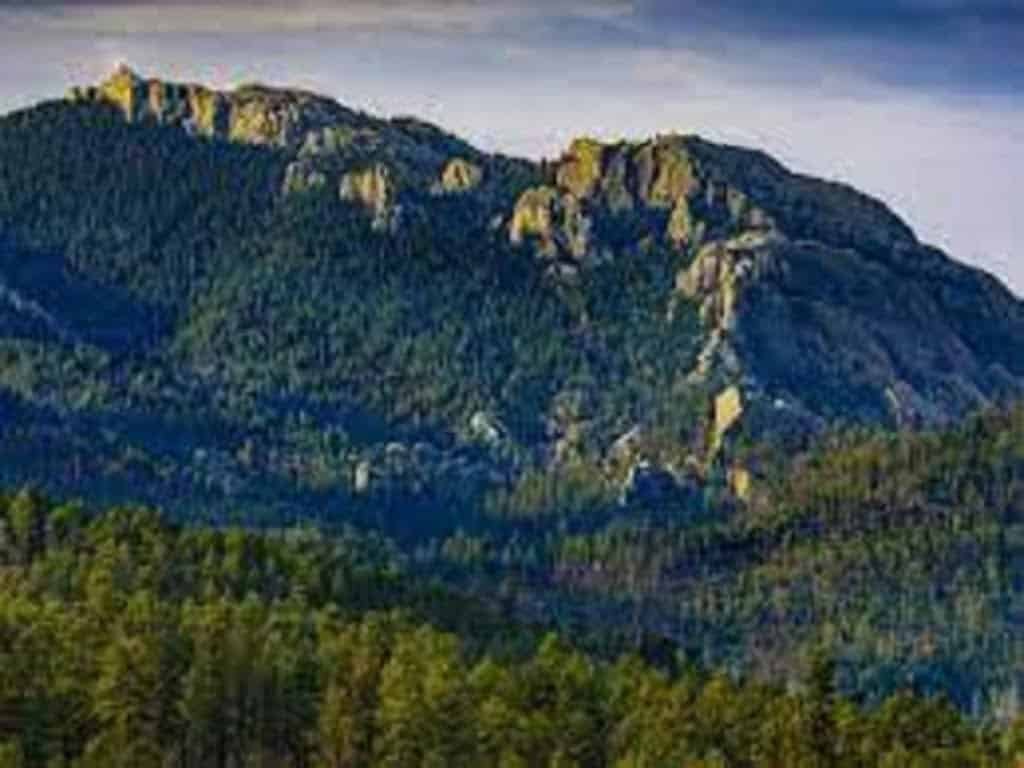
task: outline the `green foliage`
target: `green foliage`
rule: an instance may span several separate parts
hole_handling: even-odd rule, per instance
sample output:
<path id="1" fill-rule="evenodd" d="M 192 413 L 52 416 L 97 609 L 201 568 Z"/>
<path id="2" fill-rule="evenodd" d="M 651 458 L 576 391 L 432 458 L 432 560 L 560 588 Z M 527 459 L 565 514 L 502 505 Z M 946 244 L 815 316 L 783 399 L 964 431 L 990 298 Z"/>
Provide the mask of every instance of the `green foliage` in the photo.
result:
<path id="1" fill-rule="evenodd" d="M 535 519 L 547 516 L 561 518 L 601 512 L 614 504 L 613 490 L 607 479 L 596 466 L 584 463 L 574 463 L 550 472 L 531 470 L 523 473 L 509 490 L 497 493 L 488 501 L 489 513 L 503 518 L 520 519 Z"/>
<path id="2" fill-rule="evenodd" d="M 284 162 L 282 157 L 233 144 L 198 141 L 182 131 L 154 131 L 145 126 L 128 124 L 115 108 L 52 103 L 8 116 L 0 123 L 0 232 L 22 246 L 44 254 L 62 254 L 73 271 L 98 282 L 116 285 L 147 303 L 171 307 L 187 300 L 228 254 L 226 245 L 258 225 L 270 209 Z"/>
<path id="3" fill-rule="evenodd" d="M 647 247 L 642 258 L 620 258 L 570 285 L 553 279 L 530 253 L 510 247 L 506 230 L 493 224 L 494 211 L 509 209 L 526 181 L 526 164 L 494 158 L 486 193 L 419 198 L 395 235 L 377 233 L 362 208 L 340 201 L 333 187 L 285 197 L 279 194 L 288 158 L 284 153 L 189 136 L 178 128 L 124 122 L 118 111 L 97 105 L 51 103 L 0 120 L 0 291 L 11 291 L 0 312 L 0 391 L 14 396 L 20 414 L 0 431 L 1 479 L 16 484 L 28 481 L 110 502 L 138 500 L 221 521 L 243 508 L 262 523 L 291 519 L 325 503 L 358 522 L 350 497 L 355 467 L 394 441 L 476 453 L 477 463 L 499 472 L 540 463 L 536 448 L 562 430 L 574 433 L 572 453 L 592 463 L 611 441 L 640 422 L 659 438 L 659 454 L 680 456 L 703 415 L 702 399 L 685 379 L 696 352 L 699 327 L 693 307 L 672 300 L 675 273 L 687 256 L 659 246 Z M 425 494 L 399 489 L 393 503 L 403 506 L 416 494 L 442 536 L 468 520 L 451 521 L 448 508 L 458 504 L 484 516 L 483 497 L 503 484 L 457 491 L 434 463 L 423 468 Z M 485 413 L 506 426 L 505 445 L 482 446 L 472 440 L 471 419 Z M 431 156 L 450 150 L 449 137 L 405 126 Z"/>
<path id="4" fill-rule="evenodd" d="M 226 768 L 239 765 L 322 766 L 574 766 L 580 768 L 687 765 L 802 767 L 884 765 L 1010 766 L 1016 742 L 971 724 L 944 702 L 900 694 L 869 710 L 838 695 L 830 662 L 816 663 L 803 693 L 694 672 L 667 673 L 631 656 L 612 663 L 587 655 L 553 634 L 512 650 L 512 626 L 488 637 L 486 620 L 448 624 L 441 593 L 421 603 L 415 585 L 405 585 L 372 540 L 175 529 L 144 511 L 116 509 L 97 516 L 68 515 L 66 508 L 35 498 L 30 516 L 25 494 L 0 503 L 0 520 L 36 518 L 63 534 L 25 559 L 16 542 L 4 546 L 0 601 L 0 765 L 14 767 L 170 766 Z M 336 580 L 336 571 L 362 574 L 357 580 Z M 459 613 L 481 612 L 462 601 Z"/>
<path id="5" fill-rule="evenodd" d="M 719 506 L 708 516 L 663 501 L 645 509 L 609 509 L 594 498 L 586 504 L 587 515 L 572 517 L 572 496 L 558 496 L 555 478 L 528 475 L 495 507 L 531 520 L 543 509 L 549 522 L 537 531 L 525 525 L 478 534 L 464 531 L 447 539 L 437 556 L 487 579 L 490 591 L 506 589 L 509 582 L 531 596 L 544 615 L 570 628 L 577 624 L 618 627 L 637 636 L 654 626 L 680 643 L 690 657 L 711 665 L 732 665 L 772 679 L 794 680 L 802 673 L 804 657 L 819 645 L 833 650 L 841 688 L 877 700 L 904 687 L 947 694 L 966 711 L 1015 716 L 1021 655 L 1014 618 L 1021 609 L 1024 488 L 1024 407 L 986 412 L 947 430 L 919 433 L 862 433 L 833 438 L 809 454 L 763 466 L 752 501 L 729 512 Z"/>
<path id="6" fill-rule="evenodd" d="M 328 765 L 475 760 L 498 764 L 765 764 L 777 740 L 800 766 L 828 740 L 899 765 L 912 733 L 865 737 L 869 716 L 854 708 L 849 731 L 841 691 L 875 704 L 904 688 L 948 694 L 963 711 L 1015 715 L 1024 536 L 1024 410 L 995 411 L 941 432 L 845 436 L 796 458 L 747 450 L 757 479 L 749 505 L 728 498 L 725 466 L 691 466 L 708 414 L 708 393 L 688 380 L 700 336 L 695 307 L 679 300 L 674 277 L 692 255 L 647 241 L 628 216 L 602 221 L 600 235 L 629 253 L 560 281 L 527 249 L 512 249 L 501 220 L 536 174 L 526 164 L 494 160 L 484 193 L 417 199 L 393 237 L 374 231 L 363 209 L 340 202 L 332 185 L 288 198 L 279 195 L 288 158 L 277 151 L 198 139 L 164 126 L 126 124 L 113 109 L 55 103 L 0 119 L 0 481 L 112 504 L 138 500 L 213 529 L 168 529 L 156 516 L 120 509 L 93 521 L 75 504 L 54 508 L 30 491 L 3 502 L 0 539 L 5 651 L 26 661 L 0 669 L 3 702 L 32 726 L 0 748 L 1 761 L 39 765 L 55 731 L 63 754 L 106 764 L 162 761 L 172 743 L 187 764 L 323 760 Z M 826 645 L 837 663 L 838 689 L 775 699 L 772 719 L 757 714 L 758 690 L 722 677 L 698 685 L 630 668 L 628 682 L 554 644 L 520 667 L 477 656 L 507 630 L 515 647 L 523 640 L 490 610 L 409 578 L 400 549 L 420 572 L 443 577 L 483 602 L 544 619 L 605 652 L 677 642 L 688 658 L 783 683 L 800 679 L 810 650 Z M 876 253 L 905 232 L 891 214 L 846 190 L 800 182 L 791 201 L 777 167 L 744 153 L 699 145 L 727 181 L 741 188 L 764 174 L 768 207 L 799 236 Z M 627 469 L 607 460 L 612 441 L 640 425 L 641 455 L 695 482 L 675 497 L 632 504 L 622 490 Z M 859 277 L 808 247 L 797 264 L 810 284 L 858 297 Z M 1021 340 L 992 336 L 966 311 L 976 345 L 1010 361 Z M 407 124 L 407 139 L 441 142 L 432 157 L 458 148 L 424 127 Z M 456 729 L 487 750 L 484 757 L 439 737 Z M 473 433 L 477 414 L 503 426 L 494 442 Z M 410 636 L 431 649 L 443 674 L 414 654 Z M 324 533 L 281 534 L 299 520 L 323 524 Z M 849 202 L 877 235 L 849 230 Z M 805 370 L 785 357 L 780 364 L 802 388 Z M 168 677 L 161 701 L 138 693 Z M 975 295 L 950 292 L 947 303 L 973 305 Z M 611 746 L 594 747 L 597 732 L 618 734 Z M 861 400 L 845 375 L 834 386 Z M 351 534 L 348 523 L 383 538 Z"/>

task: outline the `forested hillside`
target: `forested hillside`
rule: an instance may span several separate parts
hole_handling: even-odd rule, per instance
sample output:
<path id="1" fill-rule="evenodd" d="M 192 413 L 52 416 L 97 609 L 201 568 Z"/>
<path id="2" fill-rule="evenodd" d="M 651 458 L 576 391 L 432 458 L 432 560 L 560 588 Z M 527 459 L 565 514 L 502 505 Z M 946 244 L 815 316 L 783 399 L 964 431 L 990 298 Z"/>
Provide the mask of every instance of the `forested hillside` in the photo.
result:
<path id="1" fill-rule="evenodd" d="M 923 244 L 896 214 L 852 188 L 795 174 L 762 153 L 673 134 L 639 143 L 578 140 L 558 160 L 535 162 L 488 154 L 418 119 L 377 119 L 313 94 L 254 85 L 226 93 L 141 78 L 124 68 L 98 87 L 0 118 L 0 483 L 97 505 L 145 504 L 181 525 L 163 559 L 174 568 L 184 543 L 240 526 L 259 543 L 300 525 L 321 534 L 281 545 L 292 556 L 327 557 L 338 535 L 375 539 L 401 564 L 410 583 L 443 583 L 447 600 L 497 605 L 527 623 L 585 639 L 589 650 L 678 648 L 687 661 L 770 685 L 800 682 L 817 648 L 828 647 L 842 691 L 873 707 L 902 689 L 945 694 L 962 713 L 1007 721 L 1017 713 L 1023 653 L 1019 636 L 1024 418 L 1024 305 L 997 281 Z M 316 606 L 354 601 L 357 611 L 419 607 L 408 629 L 426 621 L 464 637 L 466 671 L 486 652 L 456 612 L 435 616 L 426 597 L 312 590 L 302 566 L 302 593 Z M 47 534 L 35 533 L 5 575 L 93 558 L 77 537 L 48 555 Z M 185 591 L 151 595 L 158 614 L 207 599 L 195 578 L 205 553 L 172 580 Z M 24 610 L 48 611 L 45 591 L 27 599 Z M 52 610 L 80 610 L 77 597 Z M 244 604 L 247 586 L 228 591 Z"/>
<path id="2" fill-rule="evenodd" d="M 382 543 L 350 535 L 337 539 L 299 530 L 257 535 L 236 529 L 218 532 L 172 528 L 151 512 L 121 508 L 100 514 L 23 493 L 0 500 L 0 765 L 7 768 L 279 765 L 283 766 L 672 766 L 1010 766 L 1019 748 L 1017 728 L 999 734 L 970 724 L 947 703 L 899 693 L 875 708 L 863 708 L 836 693 L 833 667 L 822 654 L 805 670 L 803 685 L 792 691 L 700 671 L 678 659 L 659 669 L 632 655 L 609 661 L 587 655 L 554 634 L 539 639 L 443 593 L 411 585 Z"/>
<path id="3" fill-rule="evenodd" d="M 698 499 L 689 506 L 652 505 L 601 519 L 590 505 L 590 528 L 571 530 L 577 519 L 563 500 L 549 495 L 547 524 L 533 537 L 513 525 L 523 506 L 506 508 L 506 532 L 451 537 L 439 548 L 437 558 L 465 565 L 483 581 L 522 586 L 526 594 L 537 595 L 539 583 L 556 591 L 546 602 L 527 606 L 560 620 L 655 628 L 676 639 L 692 657 L 785 680 L 795 675 L 807 653 L 821 642 L 837 650 L 844 685 L 874 697 L 908 684 L 922 691 L 945 691 L 967 711 L 1014 713 L 1019 706 L 1021 648 L 1020 627 L 1024 581 L 1024 411 L 1020 407 L 970 418 L 957 428 L 935 432 L 843 434 L 791 462 L 769 453 L 775 462 L 750 501 L 723 514 L 723 504 L 710 501 L 714 513 L 701 513 Z"/>

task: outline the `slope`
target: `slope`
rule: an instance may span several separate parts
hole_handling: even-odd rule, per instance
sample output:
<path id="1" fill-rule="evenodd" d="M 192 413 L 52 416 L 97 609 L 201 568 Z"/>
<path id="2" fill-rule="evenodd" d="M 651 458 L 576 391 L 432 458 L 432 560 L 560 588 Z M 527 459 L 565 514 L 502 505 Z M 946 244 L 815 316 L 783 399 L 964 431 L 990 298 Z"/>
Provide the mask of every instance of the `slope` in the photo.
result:
<path id="1" fill-rule="evenodd" d="M 918 242 L 910 228 L 881 204 L 845 186 L 798 176 L 761 153 L 674 134 L 635 144 L 579 140 L 557 161 L 537 163 L 489 154 L 415 118 L 380 120 L 308 93 L 254 85 L 226 93 L 143 78 L 121 69 L 108 82 L 0 120 L 0 480 L 106 501 L 141 501 L 171 509 L 185 519 L 275 527 L 298 520 L 355 524 L 392 536 L 424 569 L 489 596 L 500 590 L 529 615 L 651 628 L 679 640 L 696 656 L 783 676 L 819 637 L 841 637 L 856 688 L 886 692 L 916 675 L 970 703 L 977 694 L 1012 690 L 1015 588 L 988 573 L 1014 574 L 1015 465 L 981 475 L 977 489 L 992 498 L 965 518 L 966 498 L 943 499 L 937 486 L 873 508 L 870 492 L 835 521 L 819 496 L 798 499 L 778 481 L 792 468 L 779 458 L 817 445 L 835 428 L 956 428 L 964 414 L 1020 396 L 1024 373 L 1024 306 L 996 281 Z M 992 444 L 1016 451 L 1019 427 L 993 427 Z M 931 453 L 927 435 L 894 438 L 904 451 Z M 915 487 L 917 471 L 896 463 L 892 471 Z M 848 601 L 836 597 L 846 576 L 857 589 Z M 812 488 L 829 487 L 828 471 L 810 475 Z M 972 466 L 970 449 L 952 453 Z"/>

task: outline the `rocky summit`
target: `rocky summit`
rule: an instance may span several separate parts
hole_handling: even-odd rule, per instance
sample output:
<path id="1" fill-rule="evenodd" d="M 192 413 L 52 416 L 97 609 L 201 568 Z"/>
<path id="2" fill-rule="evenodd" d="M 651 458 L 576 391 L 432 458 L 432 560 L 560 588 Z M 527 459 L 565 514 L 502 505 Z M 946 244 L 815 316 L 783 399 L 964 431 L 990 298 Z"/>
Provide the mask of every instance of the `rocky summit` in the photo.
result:
<path id="1" fill-rule="evenodd" d="M 265 88 L 257 85 L 243 86 L 231 92 L 222 92 L 196 84 L 182 84 L 144 78 L 122 63 L 106 80 L 95 86 L 71 88 L 68 100 L 108 103 L 120 108 L 128 121 L 152 120 L 162 124 L 178 125 L 199 135 L 261 145 L 297 149 L 324 127 L 350 126 L 354 129 L 371 124 L 372 120 L 345 109 L 331 100 L 300 91 Z"/>
<path id="2" fill-rule="evenodd" d="M 541 162 L 486 153 L 442 129 L 414 118 L 379 118 L 304 91 L 248 84 L 229 91 L 145 78 L 121 66 L 106 81 L 0 120 L 0 320 L 8 362 L 0 387 L 16 397 L 14 413 L 47 414 L 48 436 L 10 416 L 8 437 L 23 446 L 64 433 L 117 435 L 148 458 L 155 496 L 202 481 L 221 495 L 366 491 L 411 482 L 422 491 L 456 475 L 479 491 L 567 467 L 590 466 L 615 495 L 632 499 L 630 477 L 666 476 L 687 493 L 725 466 L 740 497 L 752 484 L 737 446 L 778 442 L 801 445 L 829 429 L 861 425 L 938 426 L 1024 391 L 1024 305 L 994 278 L 919 242 L 910 227 L 884 205 L 846 185 L 797 175 L 763 153 L 674 133 L 639 142 L 574 141 L 560 158 Z M 106 456 L 101 477 L 120 477 L 133 462 Z M 163 439 L 137 429 L 148 422 L 168 432 Z M 273 492 L 260 483 L 261 472 L 277 478 Z"/>
<path id="3" fill-rule="evenodd" d="M 291 158 L 283 183 L 284 192 L 297 192 L 329 183 L 346 199 L 362 202 L 379 219 L 401 188 L 451 193 L 477 188 L 484 179 L 485 156 L 466 143 L 430 125 L 410 118 L 385 120 L 342 106 L 334 100 L 304 91 L 247 84 L 225 92 L 197 84 L 184 84 L 144 78 L 123 63 L 104 81 L 95 86 L 75 87 L 68 92 L 68 101 L 113 105 L 131 122 L 176 126 L 195 136 L 246 144 L 281 151 Z"/>
<path id="4" fill-rule="evenodd" d="M 1019 301 L 992 277 L 958 263 L 916 239 L 912 230 L 884 205 L 848 187 L 795 174 L 762 153 L 674 134 L 639 143 L 606 144 L 590 139 L 576 140 L 559 160 L 543 166 L 491 157 L 434 127 L 410 120 L 380 120 L 306 92 L 247 85 L 225 94 L 200 86 L 146 80 L 123 66 L 99 86 L 73 90 L 70 98 L 109 102 L 121 109 L 128 120 L 177 125 L 194 134 L 280 149 L 292 158 L 281 184 L 286 194 L 325 186 L 366 209 L 376 229 L 394 234 L 404 209 L 430 216 L 428 193 L 477 197 L 486 201 L 486 215 L 499 218 L 512 246 L 529 250 L 562 280 L 614 260 L 641 260 L 657 246 L 678 253 L 678 272 L 663 301 L 668 315 L 683 301 L 698 306 L 703 330 L 698 360 L 688 375 L 722 392 L 737 387 L 746 419 L 760 429 L 819 430 L 836 421 L 936 425 L 1020 391 L 1024 381 L 1024 312 Z"/>
<path id="5" fill-rule="evenodd" d="M 990 276 L 956 262 L 917 240 L 910 228 L 882 204 L 846 186 L 796 175 L 762 153 L 714 144 L 695 137 L 671 136 L 637 144 L 604 145 L 591 140 L 578 140 L 555 165 L 550 183 L 528 190 L 517 201 L 509 228 L 512 243 L 531 241 L 538 257 L 580 267 L 616 258 L 640 259 L 655 242 L 682 253 L 669 306 L 691 301 L 699 308 L 704 337 L 692 378 L 713 383 L 719 393 L 739 391 L 737 406 L 757 430 L 825 428 L 834 420 L 917 425 L 945 423 L 968 411 L 1019 392 L 1024 380 L 1024 317 L 1021 302 Z"/>

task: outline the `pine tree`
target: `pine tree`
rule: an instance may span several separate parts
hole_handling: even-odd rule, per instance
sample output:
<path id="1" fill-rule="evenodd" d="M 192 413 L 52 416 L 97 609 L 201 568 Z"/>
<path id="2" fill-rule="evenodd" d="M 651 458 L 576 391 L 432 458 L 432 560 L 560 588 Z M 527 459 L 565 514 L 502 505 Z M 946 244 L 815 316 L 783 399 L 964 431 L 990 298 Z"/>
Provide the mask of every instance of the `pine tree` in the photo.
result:
<path id="1" fill-rule="evenodd" d="M 160 603 L 149 593 L 142 592 L 132 597 L 99 662 L 99 674 L 93 700 L 94 715 L 100 727 L 100 733 L 89 745 L 86 757 L 88 765 L 104 765 L 113 768 L 159 768 L 170 750 L 180 743 L 182 735 L 177 707 L 182 666 L 182 654 L 173 610 Z"/>

